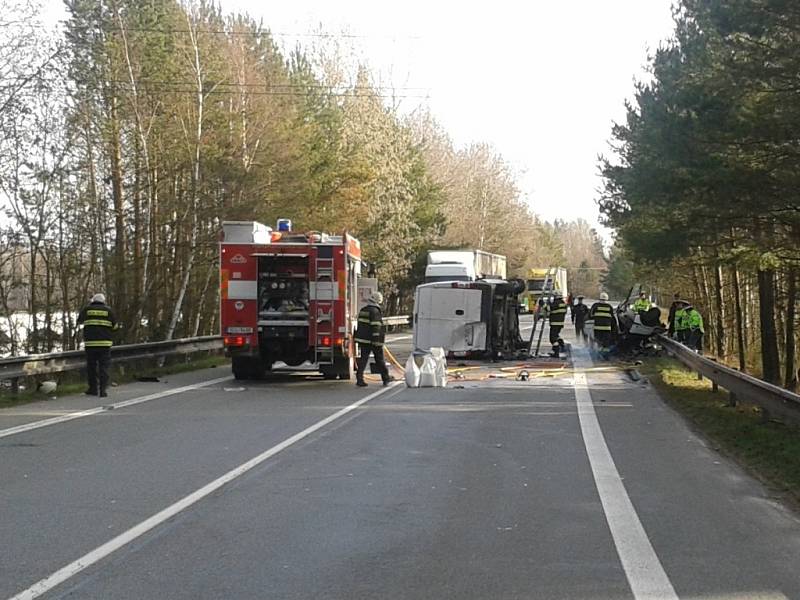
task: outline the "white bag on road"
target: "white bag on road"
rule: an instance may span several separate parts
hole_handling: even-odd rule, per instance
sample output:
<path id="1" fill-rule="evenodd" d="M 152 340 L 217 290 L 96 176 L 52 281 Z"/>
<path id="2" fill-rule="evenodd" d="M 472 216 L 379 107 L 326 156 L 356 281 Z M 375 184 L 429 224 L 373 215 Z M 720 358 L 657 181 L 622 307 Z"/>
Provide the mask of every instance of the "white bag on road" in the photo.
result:
<path id="1" fill-rule="evenodd" d="M 419 387 L 420 383 L 420 370 L 415 361 L 413 354 L 408 357 L 405 367 L 404 376 L 407 387 L 414 388 Z"/>
<path id="2" fill-rule="evenodd" d="M 437 383 L 436 362 L 432 355 L 429 354 L 424 357 L 422 366 L 420 370 L 420 374 L 419 387 L 436 387 Z"/>

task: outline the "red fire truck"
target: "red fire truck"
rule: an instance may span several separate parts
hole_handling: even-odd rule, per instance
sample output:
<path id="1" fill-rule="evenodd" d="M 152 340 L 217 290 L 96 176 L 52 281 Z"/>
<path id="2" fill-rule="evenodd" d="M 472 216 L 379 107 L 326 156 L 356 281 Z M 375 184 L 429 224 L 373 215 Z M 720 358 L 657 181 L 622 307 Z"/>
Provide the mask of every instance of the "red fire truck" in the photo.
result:
<path id="1" fill-rule="evenodd" d="M 352 377 L 355 352 L 353 337 L 359 306 L 358 288 L 362 265 L 360 242 L 346 233 L 334 236 L 318 232 L 298 233 L 291 230 L 291 221 L 283 219 L 278 222 L 278 231 L 253 221 L 224 221 L 220 247 L 221 283 L 221 330 L 227 355 L 231 357 L 233 374 L 238 379 L 260 378 L 268 371 L 282 366 L 295 367 L 309 363 L 318 369 L 326 379 L 348 379 Z"/>

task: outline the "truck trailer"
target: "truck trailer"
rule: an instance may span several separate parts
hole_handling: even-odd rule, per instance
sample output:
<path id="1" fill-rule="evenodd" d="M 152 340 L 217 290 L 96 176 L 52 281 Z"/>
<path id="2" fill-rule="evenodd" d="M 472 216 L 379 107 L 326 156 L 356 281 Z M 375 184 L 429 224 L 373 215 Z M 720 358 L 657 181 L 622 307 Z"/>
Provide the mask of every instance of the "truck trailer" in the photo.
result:
<path id="1" fill-rule="evenodd" d="M 480 279 L 505 279 L 507 274 L 506 257 L 478 250 L 437 250 L 428 252 L 427 263 L 425 274 L 425 283 L 445 281 L 474 281 Z"/>
<path id="2" fill-rule="evenodd" d="M 231 357 L 235 379 L 259 379 L 278 363 L 291 367 L 308 364 L 321 372 L 325 378 L 351 379 L 355 352 L 353 334 L 359 308 L 359 284 L 362 263 L 360 242 L 345 232 L 340 235 L 331 235 L 319 232 L 299 233 L 292 231 L 290 220 L 280 220 L 278 231 L 254 221 L 224 221 L 220 247 L 220 279 L 221 291 L 220 322 L 226 355 Z"/>

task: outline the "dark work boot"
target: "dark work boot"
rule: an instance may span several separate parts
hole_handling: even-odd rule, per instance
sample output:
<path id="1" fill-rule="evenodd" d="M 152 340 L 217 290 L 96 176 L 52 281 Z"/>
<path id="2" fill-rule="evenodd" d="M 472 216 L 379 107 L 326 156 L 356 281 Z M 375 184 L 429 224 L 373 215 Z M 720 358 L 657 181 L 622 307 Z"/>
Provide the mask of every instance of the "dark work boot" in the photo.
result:
<path id="1" fill-rule="evenodd" d="M 368 384 L 362 379 L 356 381 L 356 386 L 361 387 L 366 387 Z"/>
<path id="2" fill-rule="evenodd" d="M 106 391 L 105 390 L 101 390 L 99 394 L 100 397 L 107 397 L 108 395 Z"/>

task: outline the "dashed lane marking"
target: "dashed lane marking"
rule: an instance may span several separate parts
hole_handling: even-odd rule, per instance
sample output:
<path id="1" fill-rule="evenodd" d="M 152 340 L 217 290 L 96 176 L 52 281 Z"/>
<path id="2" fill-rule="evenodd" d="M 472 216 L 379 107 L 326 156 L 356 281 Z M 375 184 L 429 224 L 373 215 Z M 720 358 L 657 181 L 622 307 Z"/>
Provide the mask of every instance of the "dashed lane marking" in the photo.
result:
<path id="1" fill-rule="evenodd" d="M 401 384 L 397 382 L 388 387 L 385 387 L 355 402 L 281 442 L 178 501 L 62 568 L 15 595 L 9 600 L 31 600 L 44 594 L 121 548 L 183 511 L 192 506 L 228 483 L 238 478 L 260 464 L 334 421 L 346 415 L 364 404 Z M 396 390 L 390 397 L 403 390 Z"/>
<path id="2" fill-rule="evenodd" d="M 29 431 L 94 415 L 111 410 L 135 405 L 201 388 L 207 387 L 233 379 L 232 375 L 167 390 L 107 405 L 81 411 L 73 412 L 54 417 L 0 430 L 0 438 L 7 437 Z"/>

